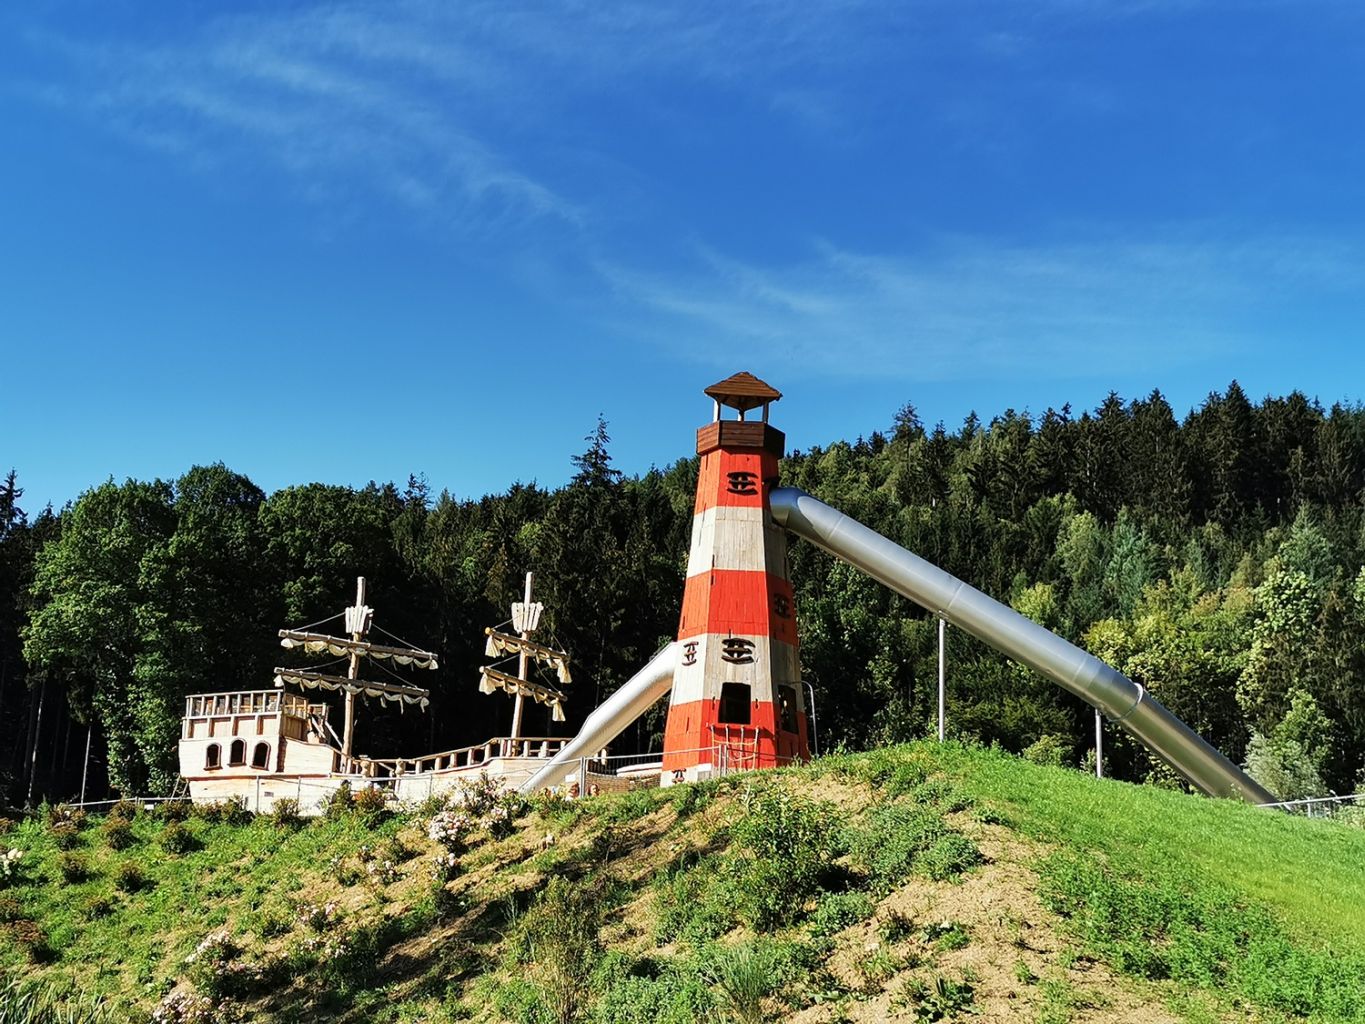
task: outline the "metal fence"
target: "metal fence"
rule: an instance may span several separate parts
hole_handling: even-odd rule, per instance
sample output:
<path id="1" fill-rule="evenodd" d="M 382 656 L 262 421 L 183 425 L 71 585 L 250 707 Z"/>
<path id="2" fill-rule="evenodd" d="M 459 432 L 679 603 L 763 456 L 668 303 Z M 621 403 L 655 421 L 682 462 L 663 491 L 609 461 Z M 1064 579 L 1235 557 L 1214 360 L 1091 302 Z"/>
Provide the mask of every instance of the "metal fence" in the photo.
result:
<path id="1" fill-rule="evenodd" d="M 1259 805 L 1266 808 L 1278 809 L 1305 817 L 1331 819 L 1365 828 L 1365 794 L 1358 793 L 1344 796 L 1334 796 L 1277 802 Z"/>

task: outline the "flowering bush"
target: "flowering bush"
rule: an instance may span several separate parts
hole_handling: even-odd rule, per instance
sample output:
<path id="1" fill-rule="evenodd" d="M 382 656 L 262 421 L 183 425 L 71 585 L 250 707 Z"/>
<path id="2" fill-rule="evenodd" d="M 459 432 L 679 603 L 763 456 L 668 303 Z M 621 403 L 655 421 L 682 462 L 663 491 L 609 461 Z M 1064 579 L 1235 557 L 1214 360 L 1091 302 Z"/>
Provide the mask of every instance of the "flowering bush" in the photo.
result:
<path id="1" fill-rule="evenodd" d="M 515 827 L 514 823 L 519 808 L 513 806 L 509 801 L 499 800 L 488 812 L 484 819 L 485 826 L 493 837 L 497 839 L 505 838 L 513 832 Z"/>
<path id="2" fill-rule="evenodd" d="M 502 792 L 501 785 L 484 771 L 479 774 L 477 779 L 470 781 L 462 781 L 457 792 L 457 802 L 462 804 L 471 815 L 478 817 L 485 815 L 492 809 Z"/>
<path id="3" fill-rule="evenodd" d="M 226 930 L 218 930 L 207 935 L 184 961 L 189 979 L 202 992 L 212 996 L 222 996 L 240 990 L 248 979 L 251 968 L 240 959 L 242 950 Z"/>
<path id="4" fill-rule="evenodd" d="M 227 1003 L 216 1003 L 211 999 L 200 994 L 182 991 L 171 993 L 164 997 L 152 1013 L 151 1024 L 236 1024 L 240 1019 Z"/>
<path id="5" fill-rule="evenodd" d="M 469 833 L 476 827 L 476 821 L 472 815 L 461 810 L 447 810 L 434 815 L 428 824 L 427 834 L 431 840 L 438 843 L 451 852 L 459 852 L 465 847 Z"/>
<path id="6" fill-rule="evenodd" d="M 398 881 L 401 877 L 401 873 L 395 863 L 391 860 L 372 861 L 366 865 L 367 876 L 372 883 L 388 885 Z"/>
<path id="7" fill-rule="evenodd" d="M 457 878 L 459 870 L 459 858 L 457 853 L 447 851 L 447 852 L 435 855 L 432 860 L 431 873 L 431 878 L 435 881 L 443 884 Z"/>
<path id="8" fill-rule="evenodd" d="M 299 908 L 299 915 L 304 924 L 315 931 L 322 931 L 338 924 L 342 917 L 338 904 L 333 901 L 320 904 L 305 904 Z"/>
<path id="9" fill-rule="evenodd" d="M 7 884 L 19 874 L 19 862 L 24 855 L 22 851 L 16 848 L 12 848 L 0 856 L 0 884 Z"/>

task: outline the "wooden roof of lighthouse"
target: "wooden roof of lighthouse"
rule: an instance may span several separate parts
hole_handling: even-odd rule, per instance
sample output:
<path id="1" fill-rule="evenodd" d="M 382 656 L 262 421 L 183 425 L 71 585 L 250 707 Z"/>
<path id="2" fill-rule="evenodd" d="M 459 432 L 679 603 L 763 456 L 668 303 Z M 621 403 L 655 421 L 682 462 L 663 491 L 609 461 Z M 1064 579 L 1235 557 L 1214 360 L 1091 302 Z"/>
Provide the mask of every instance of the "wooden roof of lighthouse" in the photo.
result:
<path id="1" fill-rule="evenodd" d="M 740 372 L 705 389 L 704 393 L 721 404 L 742 412 L 761 406 L 780 399 L 783 394 L 749 372 Z"/>

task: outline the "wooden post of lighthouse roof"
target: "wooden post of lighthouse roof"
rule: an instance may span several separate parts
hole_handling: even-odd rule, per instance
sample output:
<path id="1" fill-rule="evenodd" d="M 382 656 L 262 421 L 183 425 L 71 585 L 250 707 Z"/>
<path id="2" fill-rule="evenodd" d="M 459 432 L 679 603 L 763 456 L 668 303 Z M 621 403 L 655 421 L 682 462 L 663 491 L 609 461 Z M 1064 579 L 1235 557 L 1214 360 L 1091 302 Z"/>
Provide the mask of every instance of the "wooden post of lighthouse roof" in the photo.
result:
<path id="1" fill-rule="evenodd" d="M 664 783 L 700 777 L 719 770 L 775 766 L 809 758 L 793 595 L 787 568 L 785 533 L 772 522 L 769 499 L 785 444 L 784 434 L 768 424 L 769 405 L 782 394 L 749 373 L 740 373 L 705 389 L 714 402 L 714 421 L 698 430 L 697 449 L 701 457 L 688 568 L 678 638 L 682 653 L 675 673 L 665 734 Z M 722 420 L 722 407 L 737 411 L 738 420 Z M 747 413 L 761 409 L 759 421 L 746 420 Z"/>

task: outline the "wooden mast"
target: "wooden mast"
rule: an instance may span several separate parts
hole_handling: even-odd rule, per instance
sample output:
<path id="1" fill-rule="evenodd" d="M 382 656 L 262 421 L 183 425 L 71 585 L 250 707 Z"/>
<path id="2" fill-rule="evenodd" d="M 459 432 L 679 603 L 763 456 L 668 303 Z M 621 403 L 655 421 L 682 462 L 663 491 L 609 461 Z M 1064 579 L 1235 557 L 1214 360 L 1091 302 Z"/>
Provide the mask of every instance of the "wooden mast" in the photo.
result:
<path id="1" fill-rule="evenodd" d="M 514 712 L 510 734 L 512 739 L 517 739 L 520 735 L 524 698 L 522 693 L 519 689 L 515 697 Z M 523 682 L 527 681 L 528 659 L 527 651 L 523 648 L 520 652 L 518 666 L 518 678 Z M 532 595 L 533 573 L 528 571 L 525 578 L 524 599 L 524 607 L 529 609 L 532 603 Z M 530 640 L 531 630 L 522 629 L 519 634 L 521 639 Z M 529 614 L 522 624 L 529 625 Z"/>
<path id="2" fill-rule="evenodd" d="M 368 611 L 365 607 L 366 580 L 363 576 L 357 578 L 355 606 L 347 609 L 347 625 L 351 627 L 351 639 L 355 642 L 363 641 L 368 625 Z M 355 693 L 349 689 L 345 692 L 345 711 L 342 750 L 342 759 L 343 771 L 349 771 L 352 754 L 354 717 Z M 360 654 L 356 649 L 350 652 L 347 678 L 353 681 L 359 678 Z"/>
<path id="3" fill-rule="evenodd" d="M 532 600 L 534 573 L 526 572 L 523 601 L 513 603 L 511 625 L 515 632 L 501 633 L 502 626 L 486 628 L 484 632 L 487 639 L 485 655 L 491 657 L 515 653 L 519 656 L 516 676 L 487 664 L 480 669 L 480 691 L 487 694 L 501 689 L 516 702 L 507 746 L 514 747 L 522 735 L 525 700 L 528 696 L 539 703 L 549 705 L 555 721 L 564 721 L 563 703 L 566 697 L 561 690 L 530 680 L 530 670 L 532 661 L 556 672 L 560 684 L 570 683 L 569 657 L 566 653 L 531 640 L 539 625 L 543 605 Z"/>

